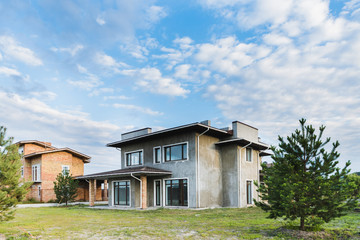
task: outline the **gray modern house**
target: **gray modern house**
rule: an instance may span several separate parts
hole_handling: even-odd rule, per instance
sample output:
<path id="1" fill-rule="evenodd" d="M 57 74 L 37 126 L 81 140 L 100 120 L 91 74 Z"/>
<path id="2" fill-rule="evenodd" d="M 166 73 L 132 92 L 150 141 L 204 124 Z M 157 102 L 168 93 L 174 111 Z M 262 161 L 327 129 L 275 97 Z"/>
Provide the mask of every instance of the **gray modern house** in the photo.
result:
<path id="1" fill-rule="evenodd" d="M 258 129 L 235 120 L 232 124 L 232 129 L 228 128 L 221 129 L 210 126 L 210 121 L 204 121 L 152 132 L 151 127 L 121 134 L 121 140 L 106 145 L 115 148 L 121 152 L 121 169 L 117 170 L 87 175 L 78 178 L 90 180 L 89 189 L 90 204 L 93 204 L 96 193 L 96 182 L 107 181 L 109 194 L 108 201 L 109 206 L 117 206 L 127 208 L 167 207 L 183 207 L 196 208 L 219 207 L 245 207 L 253 205 L 253 199 L 259 199 L 253 181 L 260 181 L 261 158 L 269 154 L 265 152 L 269 146 L 259 141 Z"/>

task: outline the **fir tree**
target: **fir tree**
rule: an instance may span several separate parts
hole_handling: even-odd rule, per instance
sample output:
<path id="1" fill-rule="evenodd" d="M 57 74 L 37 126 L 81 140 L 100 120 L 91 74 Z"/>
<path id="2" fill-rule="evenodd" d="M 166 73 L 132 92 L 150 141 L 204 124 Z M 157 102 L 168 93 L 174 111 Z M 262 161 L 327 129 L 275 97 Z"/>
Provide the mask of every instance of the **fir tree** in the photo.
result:
<path id="1" fill-rule="evenodd" d="M 9 220 L 13 218 L 14 212 L 14 208 L 19 202 L 23 200 L 29 188 L 32 183 L 25 183 L 21 181 L 21 172 L 20 174 L 21 166 L 21 156 L 18 151 L 18 146 L 13 144 L 13 137 L 6 138 L 6 128 L 0 125 L 0 222 Z"/>
<path id="2" fill-rule="evenodd" d="M 270 213 L 269 218 L 274 218 L 283 217 L 291 220 L 300 219 L 300 229 L 304 230 L 306 225 L 319 225 L 346 214 L 347 211 L 355 207 L 356 203 L 356 197 L 354 194 L 356 186 L 348 177 L 350 162 L 349 160 L 343 169 L 337 167 L 340 154 L 336 150 L 339 145 L 338 141 L 332 143 L 331 151 L 327 152 L 324 146 L 330 142 L 330 137 L 322 141 L 322 137 L 325 127 L 321 126 L 317 136 L 312 125 L 305 125 L 306 119 L 300 119 L 301 129 L 298 129 L 284 140 L 282 137 L 278 136 L 279 144 L 278 148 L 270 147 L 274 153 L 273 157 L 273 167 L 267 167 L 266 164 L 262 164 L 264 175 L 264 184 L 258 185 L 258 190 L 262 201 L 254 203 L 264 210 Z"/>
<path id="3" fill-rule="evenodd" d="M 65 202 L 67 207 L 69 201 L 74 201 L 77 196 L 77 194 L 78 182 L 70 175 L 68 171 L 64 171 L 66 172 L 59 173 L 54 184 L 54 191 L 56 195 L 57 200 L 60 204 Z"/>

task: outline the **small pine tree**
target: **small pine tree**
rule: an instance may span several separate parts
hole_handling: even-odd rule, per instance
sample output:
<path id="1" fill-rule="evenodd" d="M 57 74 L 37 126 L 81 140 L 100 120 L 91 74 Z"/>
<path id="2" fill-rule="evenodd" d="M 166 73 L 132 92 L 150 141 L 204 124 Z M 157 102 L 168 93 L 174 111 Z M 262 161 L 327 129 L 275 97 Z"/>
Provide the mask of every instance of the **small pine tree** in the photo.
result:
<path id="1" fill-rule="evenodd" d="M 6 128 L 0 125 L 0 222 L 9 220 L 13 218 L 14 212 L 14 208 L 18 203 L 24 199 L 28 190 L 32 183 L 25 183 L 21 181 L 21 175 L 20 171 L 21 167 L 21 156 L 18 151 L 18 146 L 13 144 L 13 137 L 6 138 Z"/>
<path id="2" fill-rule="evenodd" d="M 77 196 L 78 181 L 73 178 L 69 173 L 68 171 L 64 171 L 66 172 L 59 173 L 57 176 L 56 181 L 54 181 L 54 191 L 56 195 L 57 200 L 60 204 L 65 202 L 67 207 L 69 201 L 74 201 Z"/>
<path id="3" fill-rule="evenodd" d="M 285 217 L 287 219 L 294 220 L 300 217 L 300 229 L 305 230 L 305 224 L 315 226 L 346 214 L 346 212 L 356 206 L 355 186 L 354 182 L 349 180 L 348 176 L 350 161 L 348 161 L 343 169 L 337 168 L 338 160 L 340 155 L 336 150 L 339 145 L 338 141 L 332 144 L 331 152 L 327 152 L 324 147 L 330 142 L 330 137 L 323 141 L 322 137 L 325 127 L 321 125 L 318 137 L 315 133 L 315 129 L 310 125 L 305 125 L 306 119 L 300 119 L 301 129 L 298 129 L 284 140 L 283 138 L 279 136 L 279 148 L 272 147 L 273 155 L 273 166 L 267 168 L 266 164 L 262 164 L 264 175 L 264 184 L 257 184 L 261 200 L 255 204 L 270 213 L 269 218 Z"/>

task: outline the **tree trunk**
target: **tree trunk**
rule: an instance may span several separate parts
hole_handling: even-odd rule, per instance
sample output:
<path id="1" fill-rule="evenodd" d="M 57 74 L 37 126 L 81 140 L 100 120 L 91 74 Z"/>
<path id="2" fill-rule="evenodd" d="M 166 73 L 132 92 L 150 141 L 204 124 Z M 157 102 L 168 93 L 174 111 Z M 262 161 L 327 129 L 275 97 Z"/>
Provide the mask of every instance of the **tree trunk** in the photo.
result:
<path id="1" fill-rule="evenodd" d="M 305 220 L 304 217 L 301 217 L 300 220 L 300 230 L 304 230 L 303 231 L 305 230 L 304 221 Z"/>

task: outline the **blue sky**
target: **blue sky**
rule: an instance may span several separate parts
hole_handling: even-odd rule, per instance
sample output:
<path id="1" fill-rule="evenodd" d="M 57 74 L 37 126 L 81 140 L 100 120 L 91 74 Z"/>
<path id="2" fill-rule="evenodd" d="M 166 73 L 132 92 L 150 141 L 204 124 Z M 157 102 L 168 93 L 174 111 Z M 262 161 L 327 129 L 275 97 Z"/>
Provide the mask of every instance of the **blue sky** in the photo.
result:
<path id="1" fill-rule="evenodd" d="M 316 127 L 322 124 L 327 126 L 325 135 L 340 141 L 341 165 L 347 160 L 352 160 L 352 171 L 360 171 L 360 54 L 360 1 L 288 0 L 244 0 L 152 1 L 146 0 L 118 1 L 24 1 L 0 1 L 0 124 L 8 127 L 8 135 L 14 136 L 16 141 L 33 139 L 53 142 L 56 147 L 70 147 L 91 156 L 93 161 L 85 167 L 85 174 L 120 168 L 119 153 L 114 149 L 104 147 L 107 143 L 119 140 L 122 132 L 144 127 L 151 127 L 156 130 L 209 119 L 215 127 L 227 127 L 235 119 L 257 127 L 263 142 L 276 145 L 278 135 L 285 136 L 298 128 L 298 119 L 303 117 Z"/>

